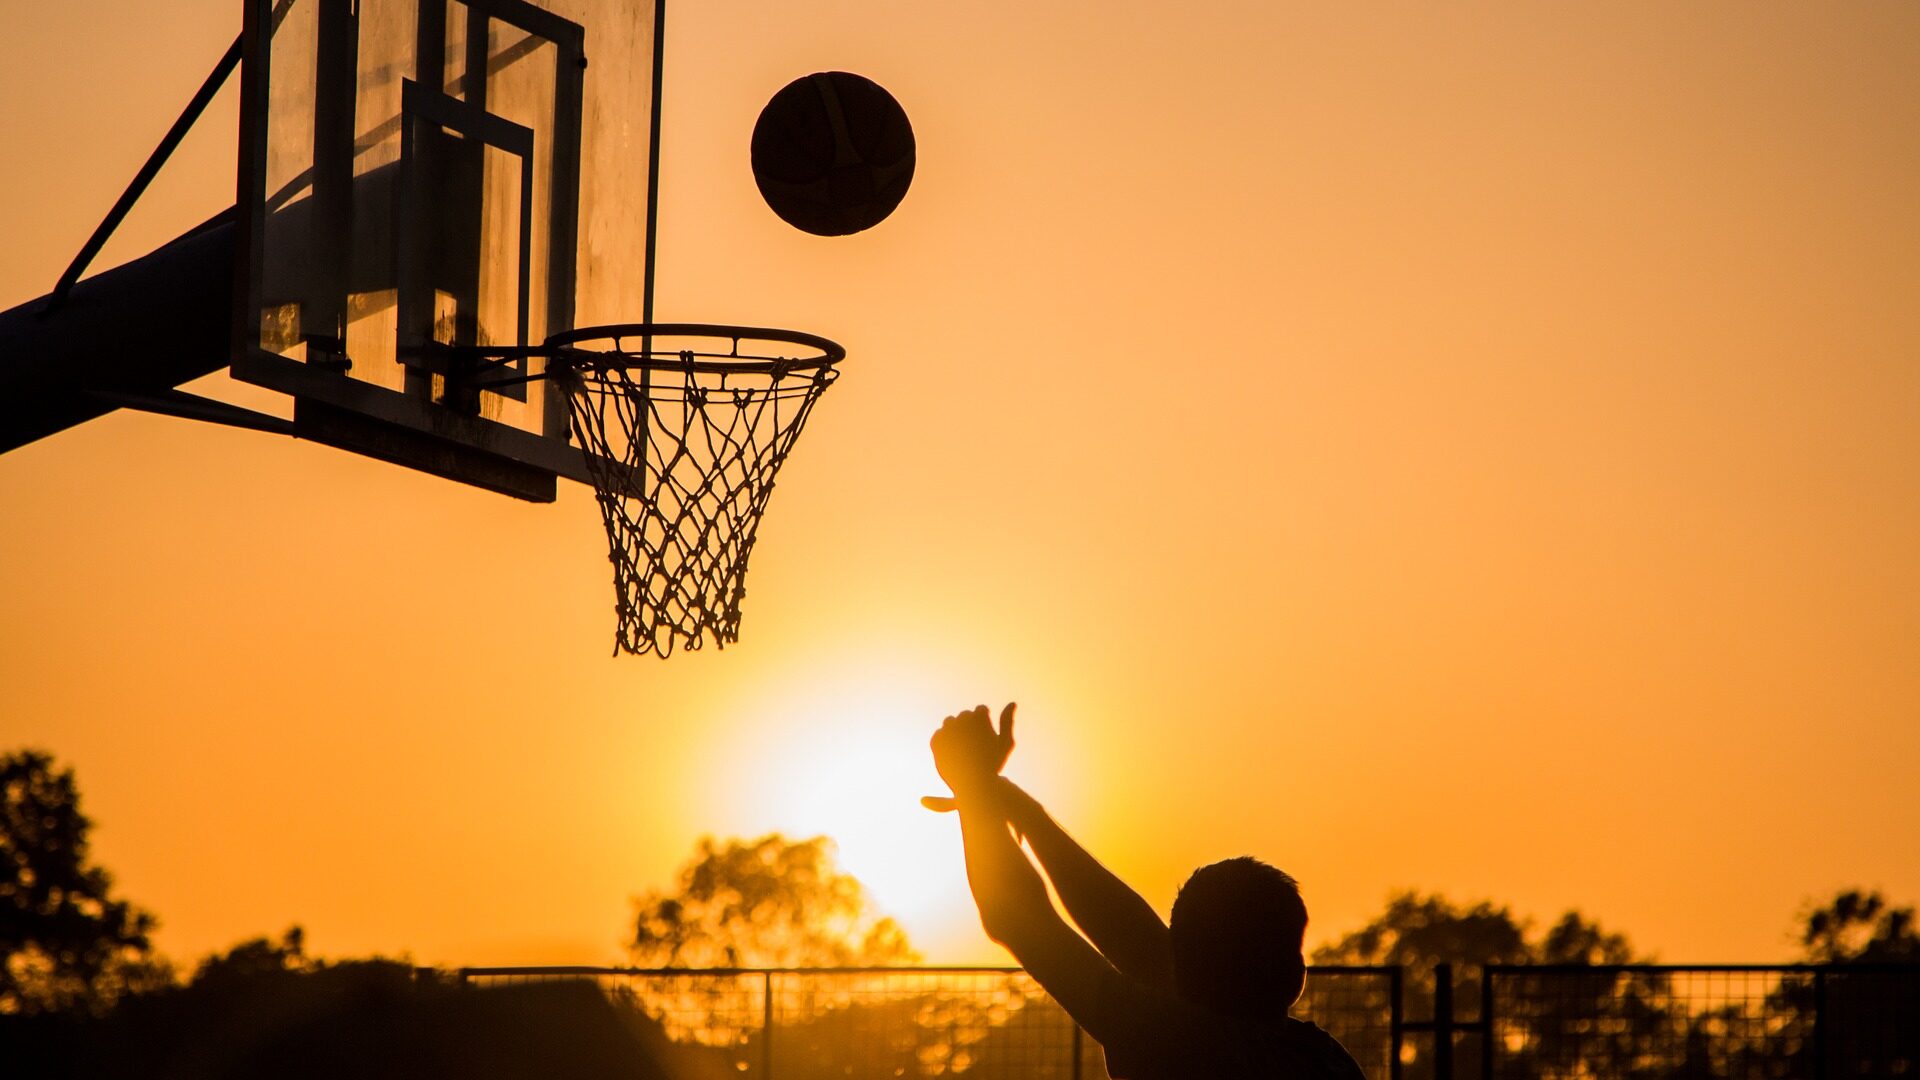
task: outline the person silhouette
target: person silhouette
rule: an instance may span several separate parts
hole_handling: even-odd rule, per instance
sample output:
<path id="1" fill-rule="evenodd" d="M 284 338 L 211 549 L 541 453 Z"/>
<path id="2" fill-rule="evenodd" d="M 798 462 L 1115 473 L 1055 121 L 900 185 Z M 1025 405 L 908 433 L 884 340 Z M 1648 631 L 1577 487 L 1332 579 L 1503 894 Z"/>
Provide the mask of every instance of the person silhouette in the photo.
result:
<path id="1" fill-rule="evenodd" d="M 1362 1071 L 1339 1042 L 1315 1025 L 1286 1015 L 1305 987 L 1303 940 L 1308 915 L 1295 880 L 1272 866 L 1244 856 L 1200 868 L 1182 886 L 1167 923 L 1139 895 L 1066 834 L 1034 798 L 1000 774 L 1012 750 L 1015 704 L 1005 706 L 997 732 L 985 705 L 947 717 L 930 741 L 934 763 L 953 795 L 921 800 L 931 810 L 959 813 L 969 885 L 987 935 L 1010 951 L 1026 970 L 1103 1049 L 1109 1074 L 1117 1080 L 1365 1080 Z M 1040 873 L 1019 846 L 1022 837 L 1029 845 L 1083 938 L 1056 912 Z"/>

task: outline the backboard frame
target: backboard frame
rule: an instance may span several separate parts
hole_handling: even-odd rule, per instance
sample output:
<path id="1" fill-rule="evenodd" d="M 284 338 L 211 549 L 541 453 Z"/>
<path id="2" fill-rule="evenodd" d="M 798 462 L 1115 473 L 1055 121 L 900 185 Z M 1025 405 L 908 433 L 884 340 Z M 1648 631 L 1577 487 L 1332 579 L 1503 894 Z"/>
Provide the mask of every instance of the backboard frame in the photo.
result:
<path id="1" fill-rule="evenodd" d="M 397 330 L 394 356 L 405 368 L 403 388 L 346 375 L 350 363 L 343 338 L 303 331 L 304 361 L 261 345 L 268 215 L 287 205 L 269 203 L 268 164 L 273 31 L 296 3 L 311 6 L 315 26 L 314 152 L 300 211 L 310 217 L 312 274 L 339 283 L 336 322 L 344 327 L 351 240 L 359 4 L 352 0 L 245 0 L 241 71 L 241 120 L 232 376 L 293 396 L 295 435 L 532 501 L 553 501 L 556 476 L 590 483 L 588 464 L 570 440 L 568 406 L 561 393 L 545 392 L 527 427 L 480 415 L 477 389 L 456 390 L 468 373 L 458 368 L 460 351 L 437 348 L 433 286 L 421 277 L 434 243 L 422 234 L 423 207 L 436 198 L 422 165 L 427 131 L 448 130 L 521 164 L 517 315 L 510 344 L 537 345 L 528 338 L 531 161 L 531 133 L 487 111 L 486 88 L 492 76 L 487 33 L 467 32 L 464 71 L 482 73 L 453 97 L 444 71 L 446 21 L 450 7 L 480 29 L 491 19 L 553 46 L 552 126 L 546 208 L 543 337 L 572 329 L 578 252 L 585 29 L 527 0 L 415 0 L 418 34 L 412 78 L 402 78 L 401 162 L 386 165 L 395 203 L 392 269 Z M 484 392 L 525 399 L 525 383 Z"/>

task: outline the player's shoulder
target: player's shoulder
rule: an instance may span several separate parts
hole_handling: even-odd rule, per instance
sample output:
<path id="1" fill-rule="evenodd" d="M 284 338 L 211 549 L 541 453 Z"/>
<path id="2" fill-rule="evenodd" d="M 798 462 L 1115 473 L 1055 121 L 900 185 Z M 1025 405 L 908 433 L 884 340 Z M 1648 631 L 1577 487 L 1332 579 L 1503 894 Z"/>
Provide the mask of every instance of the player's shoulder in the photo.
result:
<path id="1" fill-rule="evenodd" d="M 1277 1032 L 1290 1065 L 1316 1080 L 1365 1080 L 1364 1074 L 1352 1056 L 1338 1040 L 1314 1023 L 1289 1017 L 1283 1021 Z"/>

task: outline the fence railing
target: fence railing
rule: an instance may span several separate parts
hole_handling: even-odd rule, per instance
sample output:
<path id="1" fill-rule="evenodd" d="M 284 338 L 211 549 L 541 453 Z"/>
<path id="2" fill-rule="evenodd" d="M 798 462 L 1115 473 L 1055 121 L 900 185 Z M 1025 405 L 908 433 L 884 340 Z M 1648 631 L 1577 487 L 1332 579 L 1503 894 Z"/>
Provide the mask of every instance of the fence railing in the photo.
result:
<path id="1" fill-rule="evenodd" d="M 1075 1023 L 1018 967 L 900 967 L 661 970 L 589 967 L 461 968 L 458 976 L 468 985 L 501 986 L 587 980 L 658 1025 L 688 1075 L 732 1076 L 744 1080 L 931 1080 L 1107 1080 L 1100 1051 Z M 1400 969 L 1393 967 L 1321 967 L 1310 970 L 1306 992 L 1293 1014 L 1314 1021 L 1346 1045 L 1371 1078 L 1398 1077 Z"/>
<path id="2" fill-rule="evenodd" d="M 1443 963 L 1428 978 L 1408 979 L 1398 967 L 1314 967 L 1294 1015 L 1313 1020 L 1340 1040 L 1373 1080 L 1763 1080 L 1920 1079 L 1920 965 L 1771 966 L 1743 965 L 1492 966 L 1458 972 Z M 653 970 L 591 967 L 463 968 L 458 976 L 470 986 L 589 980 L 656 1026 L 692 1075 L 758 1080 L 1106 1080 L 1102 1056 L 1074 1023 L 1021 969 L 998 967 Z"/>
<path id="3" fill-rule="evenodd" d="M 1449 965 L 1439 965 L 1413 1011 L 1432 1018 L 1406 1021 L 1407 1040 L 1399 1051 L 1409 1080 L 1452 1080 L 1456 1076 L 1501 1080 L 1827 1080 L 1888 1077 L 1920 1078 L 1920 965 L 1641 965 L 1492 965 L 1459 979 Z"/>

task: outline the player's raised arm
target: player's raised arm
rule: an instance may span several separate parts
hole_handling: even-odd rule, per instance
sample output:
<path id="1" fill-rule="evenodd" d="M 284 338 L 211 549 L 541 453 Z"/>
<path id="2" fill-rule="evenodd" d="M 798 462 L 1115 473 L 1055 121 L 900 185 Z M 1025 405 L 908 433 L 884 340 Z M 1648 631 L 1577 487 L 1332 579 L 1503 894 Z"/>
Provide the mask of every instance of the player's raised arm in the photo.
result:
<path id="1" fill-rule="evenodd" d="M 1040 803 L 1011 781 L 1000 777 L 997 795 L 1008 820 L 1028 841 L 1071 918 L 1109 962 L 1126 975 L 1169 990 L 1174 986 L 1169 929 L 1146 900 L 1096 859 L 1055 822 Z"/>
<path id="2" fill-rule="evenodd" d="M 1102 1001 L 1118 996 L 1116 985 L 1125 979 L 1057 915 L 1040 875 L 1017 843 L 1000 806 L 997 772 L 1011 744 L 1006 736 L 1013 706 L 1003 716 L 1001 733 L 994 731 L 985 706 L 948 717 L 931 741 L 937 769 L 954 793 L 962 828 L 969 884 L 988 936 L 1009 949 L 1026 970 L 1083 1026 L 1104 1028 Z"/>
<path id="3" fill-rule="evenodd" d="M 989 807 L 996 810 L 1029 842 L 1071 917 L 1112 966 L 1132 977 L 1169 990 L 1173 985 L 1170 935 L 1167 926 L 1147 902 L 1068 835 L 1030 794 L 998 774 L 1011 751 L 1014 706 L 1009 705 L 1003 714 L 1001 732 L 990 740 L 976 726 L 971 735 L 979 741 L 977 769 L 993 773 L 993 790 L 983 793 Z M 928 798 L 921 801 L 936 812 L 956 809 L 954 799 Z"/>
<path id="4" fill-rule="evenodd" d="M 1009 950 L 1031 976 L 1113 1057 L 1136 1062 L 1179 1061 L 1178 1075 L 1204 1075 L 1233 1080 L 1235 1058 L 1224 1050 L 1214 1025 L 1168 990 L 1120 972 L 1056 913 L 1041 876 L 1016 841 L 1005 812 L 1005 790 L 996 774 L 1011 741 L 994 732 L 984 707 L 949 717 L 932 741 L 937 768 L 953 790 L 962 828 L 969 882 L 987 934 Z"/>

